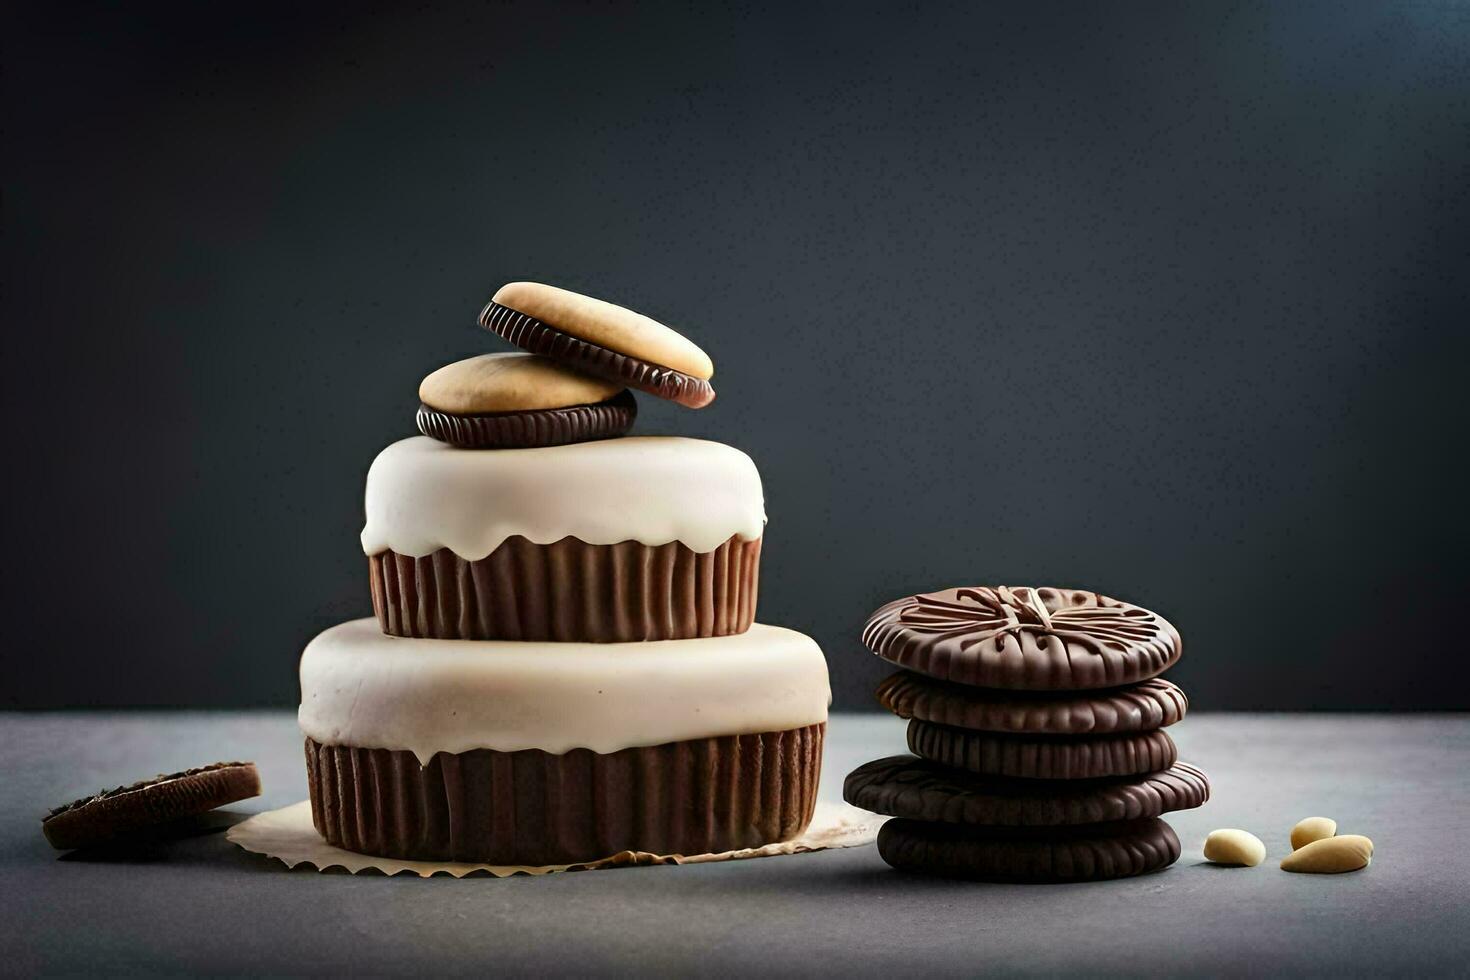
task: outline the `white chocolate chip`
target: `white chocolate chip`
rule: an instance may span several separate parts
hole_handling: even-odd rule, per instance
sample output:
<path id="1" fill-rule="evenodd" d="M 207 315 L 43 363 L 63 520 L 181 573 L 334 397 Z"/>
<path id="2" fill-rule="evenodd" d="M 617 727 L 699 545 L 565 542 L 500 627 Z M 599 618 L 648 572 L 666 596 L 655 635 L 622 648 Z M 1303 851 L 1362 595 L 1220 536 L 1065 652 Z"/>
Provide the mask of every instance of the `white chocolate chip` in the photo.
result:
<path id="1" fill-rule="evenodd" d="M 1253 867 L 1259 865 L 1264 859 L 1266 852 L 1264 844 L 1258 837 L 1244 830 L 1230 828 L 1213 830 L 1208 836 L 1203 847 L 1204 857 L 1209 861 L 1223 865 Z"/>
<path id="2" fill-rule="evenodd" d="M 1335 821 L 1326 817 L 1308 817 L 1297 823 L 1290 832 L 1291 849 L 1296 850 L 1315 841 L 1332 837 L 1336 834 L 1337 825 Z"/>
<path id="3" fill-rule="evenodd" d="M 1344 835 L 1319 839 L 1305 845 L 1282 860 L 1281 867 L 1283 871 L 1306 873 L 1339 873 L 1359 870 L 1370 863 L 1373 852 L 1373 843 L 1367 837 L 1356 835 Z"/>

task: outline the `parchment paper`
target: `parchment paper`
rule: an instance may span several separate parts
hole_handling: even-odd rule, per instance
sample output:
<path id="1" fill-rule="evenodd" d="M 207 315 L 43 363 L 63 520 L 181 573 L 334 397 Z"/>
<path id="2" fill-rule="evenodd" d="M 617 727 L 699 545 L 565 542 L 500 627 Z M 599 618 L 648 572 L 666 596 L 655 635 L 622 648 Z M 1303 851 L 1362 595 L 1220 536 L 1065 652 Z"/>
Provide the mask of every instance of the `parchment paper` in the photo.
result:
<path id="1" fill-rule="evenodd" d="M 818 803 L 809 829 L 797 839 L 758 848 L 688 856 L 626 851 L 591 863 L 544 866 L 515 866 L 402 860 L 365 855 L 330 846 L 317 833 L 312 823 L 309 800 L 289 806 L 255 815 L 227 830 L 226 838 L 245 850 L 281 861 L 290 868 L 304 865 L 323 871 L 338 867 L 354 874 L 370 870 L 389 875 L 410 873 L 423 877 L 445 874 L 458 878 L 477 872 L 502 877 L 516 874 L 539 875 L 568 871 L 595 870 L 632 866 L 700 863 L 772 856 L 865 845 L 876 839 L 878 828 L 886 818 L 842 803 Z"/>

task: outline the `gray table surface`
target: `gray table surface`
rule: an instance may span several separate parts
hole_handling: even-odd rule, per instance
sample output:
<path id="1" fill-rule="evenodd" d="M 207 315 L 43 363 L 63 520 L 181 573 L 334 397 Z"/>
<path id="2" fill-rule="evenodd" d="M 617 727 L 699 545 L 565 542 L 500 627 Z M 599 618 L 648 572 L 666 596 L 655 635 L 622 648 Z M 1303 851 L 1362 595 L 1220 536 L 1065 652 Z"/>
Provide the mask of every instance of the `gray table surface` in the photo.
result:
<path id="1" fill-rule="evenodd" d="M 1098 973 L 1465 974 L 1470 965 L 1470 716 L 1192 715 L 1173 730 L 1185 757 L 1210 773 L 1215 796 L 1204 808 L 1168 816 L 1184 844 L 1183 858 L 1166 872 L 1127 881 L 1065 886 L 1000 886 L 928 879 L 887 870 L 873 847 L 703 866 L 638 868 L 531 878 L 424 879 L 292 870 L 236 848 L 217 833 L 104 857 L 58 857 L 39 834 L 39 817 L 46 807 L 122 781 L 223 758 L 253 758 L 262 770 L 265 796 L 230 809 L 244 814 L 292 803 L 306 795 L 299 739 L 290 712 L 0 715 L 0 757 L 4 772 L 0 960 L 4 973 L 420 973 L 888 975 Z M 1315 813 L 1337 818 L 1341 831 L 1366 833 L 1378 848 L 1371 868 L 1346 876 L 1289 875 L 1276 868 L 1295 820 Z M 862 760 L 903 751 L 903 723 L 890 717 L 846 715 L 833 718 L 822 793 L 837 798 L 843 774 Z M 1210 828 L 1249 828 L 1265 841 L 1271 857 L 1256 869 L 1222 869 L 1203 863 L 1199 847 Z"/>

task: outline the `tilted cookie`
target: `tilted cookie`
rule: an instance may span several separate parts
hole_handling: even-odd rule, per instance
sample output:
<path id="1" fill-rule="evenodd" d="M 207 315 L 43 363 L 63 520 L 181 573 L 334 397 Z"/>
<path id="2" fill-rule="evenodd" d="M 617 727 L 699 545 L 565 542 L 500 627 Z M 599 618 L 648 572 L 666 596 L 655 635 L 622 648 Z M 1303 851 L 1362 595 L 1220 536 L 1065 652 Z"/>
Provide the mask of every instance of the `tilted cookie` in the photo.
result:
<path id="1" fill-rule="evenodd" d="M 552 357 L 577 369 L 698 409 L 713 401 L 716 395 L 709 381 L 713 374 L 713 362 L 699 347 L 662 323 L 623 307 L 557 287 L 533 282 L 514 282 L 501 287 L 480 314 L 479 324 L 527 351 Z"/>
<path id="2" fill-rule="evenodd" d="M 220 806 L 259 795 L 262 789 L 255 764 L 246 762 L 221 762 L 204 767 L 160 776 L 77 800 L 51 811 L 42 821 L 43 833 L 51 845 L 60 850 L 94 846 L 120 840 L 173 821 L 205 813 Z"/>

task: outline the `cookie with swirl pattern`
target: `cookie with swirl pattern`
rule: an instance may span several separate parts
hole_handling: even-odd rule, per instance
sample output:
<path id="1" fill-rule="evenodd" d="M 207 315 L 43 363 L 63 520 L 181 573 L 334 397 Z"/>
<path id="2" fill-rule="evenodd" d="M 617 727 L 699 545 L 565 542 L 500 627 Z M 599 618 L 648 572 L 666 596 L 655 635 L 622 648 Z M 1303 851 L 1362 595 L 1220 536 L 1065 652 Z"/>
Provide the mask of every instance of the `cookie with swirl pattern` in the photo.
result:
<path id="1" fill-rule="evenodd" d="M 1183 649 L 1179 633 L 1166 619 L 1146 609 L 1089 591 L 1045 587 L 975 586 L 914 595 L 888 603 L 873 614 L 863 630 L 863 642 L 879 656 L 900 667 L 942 680 L 979 687 L 1033 691 L 1081 691 L 1131 685 L 1155 676 L 1176 663 Z"/>

